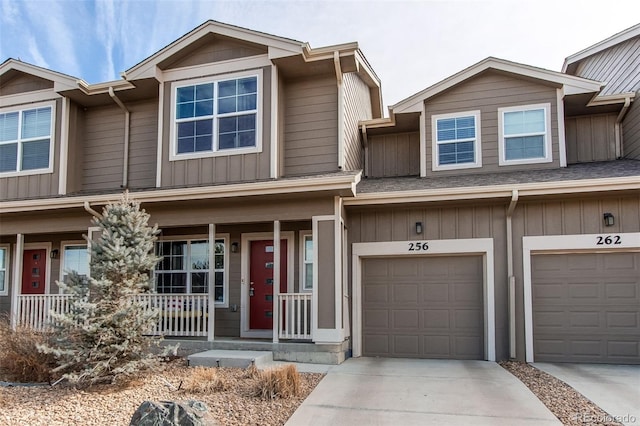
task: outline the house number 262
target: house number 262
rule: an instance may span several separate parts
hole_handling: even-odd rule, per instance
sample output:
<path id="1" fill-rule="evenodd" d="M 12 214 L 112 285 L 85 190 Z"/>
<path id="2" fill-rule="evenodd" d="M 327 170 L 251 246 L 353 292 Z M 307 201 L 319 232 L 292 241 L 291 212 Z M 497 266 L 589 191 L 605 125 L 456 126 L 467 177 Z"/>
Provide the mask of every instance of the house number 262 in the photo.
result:
<path id="1" fill-rule="evenodd" d="M 409 242 L 408 245 L 408 251 L 413 252 L 423 251 L 427 251 L 429 249 L 428 242 Z"/>
<path id="2" fill-rule="evenodd" d="M 596 239 L 596 245 L 618 245 L 622 244 L 621 236 L 617 235 L 611 235 L 609 236 L 597 236 Z"/>

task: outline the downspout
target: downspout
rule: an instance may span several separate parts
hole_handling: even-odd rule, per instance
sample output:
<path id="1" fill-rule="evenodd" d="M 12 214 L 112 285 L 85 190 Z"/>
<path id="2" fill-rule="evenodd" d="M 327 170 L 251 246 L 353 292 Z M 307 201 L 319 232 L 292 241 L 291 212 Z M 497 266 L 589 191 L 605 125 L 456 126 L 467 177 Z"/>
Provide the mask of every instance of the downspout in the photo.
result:
<path id="1" fill-rule="evenodd" d="M 365 177 L 369 177 L 369 163 L 368 159 L 369 151 L 369 147 L 367 131 L 366 126 L 364 123 L 361 130 L 364 150 L 363 167 L 364 171 L 364 175 Z"/>
<path id="2" fill-rule="evenodd" d="M 345 163 L 344 126 L 344 98 L 343 73 L 341 68 L 339 52 L 334 50 L 334 65 L 336 74 L 338 97 L 338 148 L 338 169 L 343 171 Z"/>
<path id="3" fill-rule="evenodd" d="M 102 215 L 92 208 L 91 207 L 89 202 L 85 200 L 84 205 L 84 209 L 89 213 L 95 217 L 98 218 L 102 218 Z"/>
<path id="4" fill-rule="evenodd" d="M 126 189 L 128 186 L 128 172 L 129 150 L 130 122 L 130 112 L 125 106 L 122 102 L 115 94 L 113 87 L 109 87 L 109 95 L 120 108 L 124 111 L 125 115 L 125 125 L 124 146 L 123 169 L 123 176 L 122 181 L 121 188 Z"/>
<path id="5" fill-rule="evenodd" d="M 512 194 L 511 201 L 508 208 L 506 216 L 506 229 L 507 251 L 508 294 L 509 308 L 509 341 L 510 345 L 509 352 L 509 357 L 512 359 L 516 358 L 516 326 L 515 307 L 516 307 L 514 266 L 513 265 L 513 241 L 512 220 L 512 216 L 518 201 L 519 194 L 517 189 L 513 189 Z"/>
<path id="6" fill-rule="evenodd" d="M 625 96 L 625 102 L 621 110 L 616 119 L 614 127 L 615 134 L 616 152 L 616 159 L 622 158 L 624 154 L 623 149 L 623 145 L 621 129 L 621 123 L 629 109 L 631 101 L 631 96 Z"/>

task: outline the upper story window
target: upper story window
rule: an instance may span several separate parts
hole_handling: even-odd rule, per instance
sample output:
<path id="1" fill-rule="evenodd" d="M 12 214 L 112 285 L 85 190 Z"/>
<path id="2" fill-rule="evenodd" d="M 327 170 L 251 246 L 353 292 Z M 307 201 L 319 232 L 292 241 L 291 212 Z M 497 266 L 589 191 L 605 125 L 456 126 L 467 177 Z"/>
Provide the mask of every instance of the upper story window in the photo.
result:
<path id="1" fill-rule="evenodd" d="M 470 111 L 461 113 L 432 115 L 432 170 L 445 170 L 481 167 L 480 111 Z"/>
<path id="2" fill-rule="evenodd" d="M 180 82 L 174 83 L 173 100 L 174 127 L 173 128 L 170 160 L 174 160 L 250 152 L 256 152 L 261 148 L 259 131 L 260 127 L 260 74 L 239 74 L 218 79 L 199 79 L 188 83 Z"/>
<path id="3" fill-rule="evenodd" d="M 550 104 L 543 104 L 511 107 L 498 109 L 499 133 L 499 165 L 542 163 L 552 161 L 550 118 Z"/>
<path id="4" fill-rule="evenodd" d="M 52 142 L 54 115 L 53 103 L 26 108 L 0 111 L 0 176 L 22 175 L 52 172 Z"/>
<path id="5" fill-rule="evenodd" d="M 196 240 L 162 241 L 156 243 L 156 254 L 162 257 L 155 270 L 156 292 L 161 293 L 179 294 L 186 293 L 208 293 L 209 279 L 210 274 L 213 274 L 215 304 L 228 304 L 227 295 L 228 290 L 226 272 L 226 240 L 222 238 L 217 238 L 214 245 L 214 265 L 209 265 L 209 240 Z"/>

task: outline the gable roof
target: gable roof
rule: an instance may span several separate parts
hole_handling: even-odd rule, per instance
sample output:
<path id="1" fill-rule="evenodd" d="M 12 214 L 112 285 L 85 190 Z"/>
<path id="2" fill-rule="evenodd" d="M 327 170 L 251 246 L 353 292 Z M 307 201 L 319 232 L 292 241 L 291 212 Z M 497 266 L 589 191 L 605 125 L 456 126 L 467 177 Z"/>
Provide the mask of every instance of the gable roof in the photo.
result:
<path id="1" fill-rule="evenodd" d="M 215 21 L 208 20 L 191 31 L 127 70 L 122 74 L 125 79 L 130 80 L 153 77 L 155 76 L 155 66 L 206 35 L 213 33 L 253 43 L 267 46 L 269 59 L 303 53 L 306 43 L 257 31 Z"/>
<path id="2" fill-rule="evenodd" d="M 45 79 L 54 82 L 54 91 L 58 92 L 77 88 L 79 79 L 75 77 L 65 74 L 47 69 L 11 58 L 0 64 L 0 77 L 13 70 Z"/>
<path id="3" fill-rule="evenodd" d="M 564 62 L 562 69 L 562 72 L 571 72 L 570 68 L 574 64 L 588 57 L 640 35 L 640 23 L 639 23 L 610 37 L 584 49 L 567 57 Z"/>
<path id="4" fill-rule="evenodd" d="M 491 69 L 540 80 L 563 86 L 565 94 L 595 93 L 601 89 L 602 83 L 553 71 L 492 57 L 489 57 L 399 102 L 389 108 L 395 113 L 421 112 L 424 101 L 485 71 Z"/>

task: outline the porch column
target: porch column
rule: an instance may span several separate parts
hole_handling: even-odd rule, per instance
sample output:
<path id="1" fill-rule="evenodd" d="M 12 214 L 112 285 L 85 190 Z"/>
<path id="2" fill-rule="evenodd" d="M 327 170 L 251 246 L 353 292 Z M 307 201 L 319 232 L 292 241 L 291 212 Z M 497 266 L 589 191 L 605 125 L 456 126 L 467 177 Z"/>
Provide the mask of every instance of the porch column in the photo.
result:
<path id="1" fill-rule="evenodd" d="M 15 258 L 11 292 L 11 305 L 10 309 L 11 315 L 10 321 L 11 327 L 14 331 L 16 329 L 17 323 L 20 313 L 20 309 L 18 296 L 21 288 L 24 247 L 24 234 L 16 234 L 16 245 L 14 257 Z"/>
<path id="2" fill-rule="evenodd" d="M 273 242 L 274 255 L 273 274 L 273 343 L 279 343 L 279 338 L 280 319 L 279 310 L 280 306 L 279 302 L 281 269 L 281 251 L 280 220 L 274 221 Z"/>
<path id="3" fill-rule="evenodd" d="M 214 341 L 215 313 L 215 273 L 213 272 L 215 268 L 215 224 L 209 224 L 209 257 L 208 261 L 209 263 L 208 286 L 208 307 L 207 328 L 208 332 L 207 337 L 207 341 Z M 225 252 L 225 256 L 230 255 Z"/>

